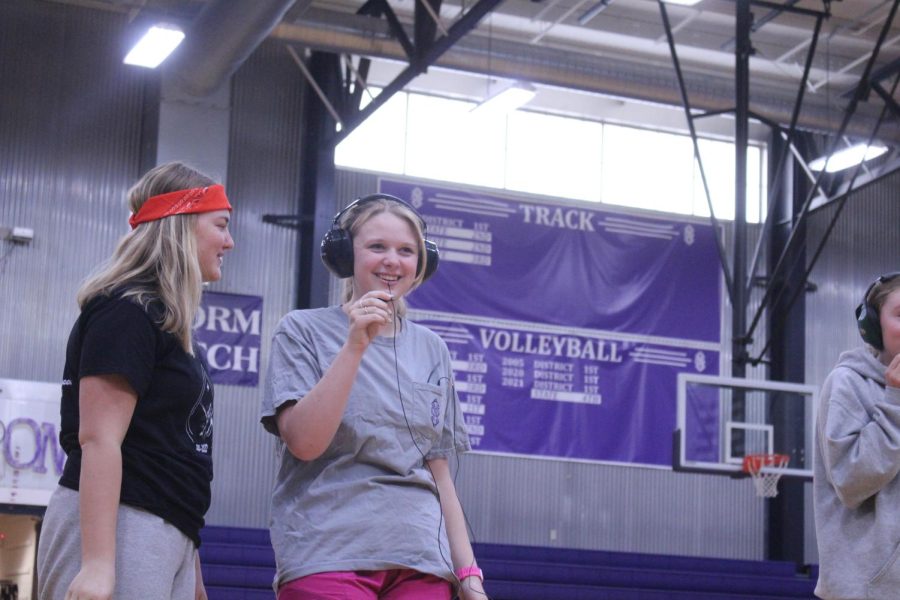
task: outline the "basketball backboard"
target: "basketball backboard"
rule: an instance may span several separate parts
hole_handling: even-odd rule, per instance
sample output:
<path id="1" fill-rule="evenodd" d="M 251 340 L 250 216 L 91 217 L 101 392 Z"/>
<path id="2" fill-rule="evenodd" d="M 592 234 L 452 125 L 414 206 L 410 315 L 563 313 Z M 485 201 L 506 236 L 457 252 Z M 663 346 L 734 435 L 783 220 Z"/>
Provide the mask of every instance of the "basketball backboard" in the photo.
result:
<path id="1" fill-rule="evenodd" d="M 678 377 L 676 425 L 673 452 L 673 470 L 736 476 L 744 475 L 742 464 L 745 456 L 751 454 L 785 454 L 791 458 L 786 466 L 777 470 L 784 476 L 811 480 L 815 426 L 815 387 L 801 384 L 681 373 Z"/>

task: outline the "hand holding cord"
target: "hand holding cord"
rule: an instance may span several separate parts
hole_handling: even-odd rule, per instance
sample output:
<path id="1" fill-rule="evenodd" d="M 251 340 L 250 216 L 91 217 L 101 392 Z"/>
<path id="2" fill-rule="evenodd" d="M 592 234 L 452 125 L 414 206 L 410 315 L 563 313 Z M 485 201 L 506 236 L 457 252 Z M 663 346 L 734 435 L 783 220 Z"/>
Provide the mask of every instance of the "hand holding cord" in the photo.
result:
<path id="1" fill-rule="evenodd" d="M 381 290 L 373 290 L 365 294 L 356 301 L 343 305 L 350 321 L 348 334 L 347 345 L 360 351 L 364 351 L 372 341 L 379 333 L 383 327 L 390 325 L 393 321 L 393 307 L 389 304 L 393 302 L 393 295 L 389 292 Z"/>

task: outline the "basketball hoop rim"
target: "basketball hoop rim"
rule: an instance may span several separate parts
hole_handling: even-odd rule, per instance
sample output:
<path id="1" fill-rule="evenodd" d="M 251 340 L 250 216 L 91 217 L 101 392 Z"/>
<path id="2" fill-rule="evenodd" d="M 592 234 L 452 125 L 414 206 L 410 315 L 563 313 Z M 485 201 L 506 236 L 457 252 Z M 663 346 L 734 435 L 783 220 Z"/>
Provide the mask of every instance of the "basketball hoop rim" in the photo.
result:
<path id="1" fill-rule="evenodd" d="M 790 460 L 790 456 L 785 454 L 777 453 L 755 453 L 745 455 L 742 462 L 742 472 L 751 476 L 759 474 L 764 469 L 781 469 L 786 468 Z"/>

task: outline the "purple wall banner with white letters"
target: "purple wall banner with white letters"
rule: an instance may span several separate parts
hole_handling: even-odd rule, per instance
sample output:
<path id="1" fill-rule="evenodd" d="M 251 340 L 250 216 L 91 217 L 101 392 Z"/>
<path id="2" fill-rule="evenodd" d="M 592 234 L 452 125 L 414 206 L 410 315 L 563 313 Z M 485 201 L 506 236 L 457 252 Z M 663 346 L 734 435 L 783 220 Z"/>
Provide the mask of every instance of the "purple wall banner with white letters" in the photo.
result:
<path id="1" fill-rule="evenodd" d="M 208 364 L 211 379 L 214 383 L 254 387 L 258 385 L 260 358 L 262 311 L 263 298 L 256 296 L 204 291 L 200 309 L 194 324 L 195 341 L 202 348 Z"/>
<path id="2" fill-rule="evenodd" d="M 597 209 L 587 203 L 567 204 L 519 199 L 482 192 L 382 179 L 379 191 L 400 197 L 416 207 L 427 224 L 427 236 L 439 246 L 441 263 L 434 277 L 409 296 L 412 318 L 435 330 L 447 343 L 453 357 L 458 390 L 474 447 L 480 451 L 670 467 L 676 407 L 676 379 L 679 372 L 718 374 L 721 346 L 720 269 L 714 227 L 692 219 L 670 219 Z"/>

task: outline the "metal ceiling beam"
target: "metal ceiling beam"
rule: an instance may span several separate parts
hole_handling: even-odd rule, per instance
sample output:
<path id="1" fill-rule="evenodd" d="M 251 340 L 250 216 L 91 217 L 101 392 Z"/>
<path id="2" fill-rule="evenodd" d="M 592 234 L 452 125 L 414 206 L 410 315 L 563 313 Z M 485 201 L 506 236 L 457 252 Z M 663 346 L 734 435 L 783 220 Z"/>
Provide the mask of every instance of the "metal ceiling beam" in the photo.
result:
<path id="1" fill-rule="evenodd" d="M 785 4 L 780 4 L 766 0 L 751 0 L 752 5 L 768 8 L 776 14 L 786 12 L 813 17 L 817 17 L 821 15 L 828 17 L 830 12 L 826 11 L 821 11 L 794 6 L 796 0 L 790 0 Z"/>
<path id="2" fill-rule="evenodd" d="M 300 58 L 293 47 L 288 46 L 287 49 L 295 63 L 303 74 L 305 79 L 336 123 L 342 124 L 342 119 L 339 112 L 331 102 L 328 96 L 318 84 L 315 78 L 307 67 L 302 58 Z"/>
<path id="3" fill-rule="evenodd" d="M 804 71 L 793 107 L 784 150 L 779 158 L 775 178 L 776 184 L 769 191 L 769 208 L 763 230 L 758 239 L 750 269 L 745 268 L 744 243 L 741 232 L 746 204 L 746 167 L 747 125 L 750 115 L 768 124 L 773 130 L 782 131 L 780 125 L 756 114 L 749 109 L 749 81 L 748 60 L 753 51 L 748 37 L 753 28 L 747 0 L 738 1 L 738 20 L 736 27 L 740 41 L 736 54 L 735 107 L 693 115 L 674 40 L 673 32 L 663 0 L 659 0 L 662 22 L 670 50 L 683 106 L 710 212 L 710 218 L 717 229 L 718 224 L 712 204 L 702 160 L 700 156 L 694 120 L 720 114 L 736 114 L 736 131 L 735 246 L 733 271 L 729 270 L 723 249 L 719 241 L 719 254 L 728 294 L 736 315 L 746 313 L 746 299 L 753 285 L 761 247 L 771 220 L 772 204 L 777 195 L 781 171 L 785 163 L 795 135 L 808 79 L 823 20 L 827 16 L 824 12 L 803 10 L 801 14 L 812 14 L 817 18 L 813 36 L 808 51 Z M 733 349 L 738 371 L 742 371 L 744 348 L 750 341 L 749 335 L 743 335 L 744 321 L 736 318 L 735 338 L 740 348 Z"/>
<path id="4" fill-rule="evenodd" d="M 607 8 L 611 4 L 612 0 L 598 0 L 595 4 L 579 16 L 576 20 L 579 25 L 585 26 L 594 18 Z"/>
<path id="5" fill-rule="evenodd" d="M 752 20 L 749 11 L 750 0 L 737 0 L 735 109 L 736 119 L 736 162 L 734 279 L 730 278 L 726 263 L 720 254 L 733 310 L 733 375 L 742 377 L 747 363 L 759 364 L 772 344 L 771 336 L 758 358 L 752 358 L 745 352 L 766 306 L 781 302 L 786 288 L 780 288 L 778 294 L 773 297 L 779 274 L 796 266 L 783 269 L 801 230 L 805 224 L 811 203 L 820 189 L 824 171 L 816 177 L 771 273 L 763 296 L 749 328 L 745 328 L 746 299 L 753 283 L 761 246 L 772 220 L 772 203 L 777 194 L 783 168 L 795 135 L 810 71 L 825 14 L 817 11 L 804 11 L 816 17 L 815 31 L 809 47 L 803 74 L 794 104 L 784 148 L 779 157 L 775 173 L 775 183 L 770 191 L 768 216 L 754 253 L 752 267 L 744 278 L 743 233 L 745 229 L 743 214 L 745 207 L 746 148 L 747 142 L 746 125 L 751 114 L 747 101 L 749 97 L 748 59 L 752 51 L 749 41 Z M 885 100 L 885 105 L 868 136 L 870 145 L 877 134 L 888 110 L 900 115 L 900 108 L 893 100 L 893 89 L 888 94 L 874 78 L 883 78 L 900 71 L 900 60 L 875 72 L 873 67 L 891 25 L 899 0 L 895 0 L 894 5 L 866 65 L 864 72 L 847 108 L 829 154 L 835 150 L 837 142 L 843 137 L 861 101 L 873 90 Z M 693 140 L 703 182 L 706 188 L 705 175 L 697 148 L 694 121 L 664 2 L 659 0 L 663 24 L 669 44 L 689 129 Z M 804 290 L 812 267 L 821 253 L 828 236 L 834 225 L 834 220 L 813 256 L 812 263 L 805 271 L 802 282 L 793 289 Z M 784 135 L 781 126 L 763 117 L 763 121 L 769 123 L 775 135 Z M 843 194 L 834 218 L 838 217 L 849 194 Z M 863 170 L 860 164 L 854 171 L 849 188 Z M 787 303 L 788 309 L 794 304 L 800 292 L 795 292 Z M 720 109 L 707 112 L 704 116 L 724 112 Z M 771 3 L 752 0 L 754 4 L 767 5 Z M 715 224 L 715 217 L 711 210 L 711 217 Z"/>
<path id="6" fill-rule="evenodd" d="M 836 74 L 844 74 L 848 73 L 864 62 L 871 58 L 871 54 L 866 54 L 850 62 L 837 71 Z M 892 37 L 890 40 L 884 41 L 879 43 L 879 47 L 890 47 L 900 42 L 900 35 Z M 812 86 L 812 91 L 816 91 L 822 87 L 829 84 L 828 78 L 826 78 Z"/>
<path id="7" fill-rule="evenodd" d="M 369 95 L 370 101 L 375 97 L 368 88 L 367 82 L 371 63 L 370 59 L 366 58 L 360 58 L 358 67 L 354 68 L 353 64 L 352 57 L 346 57 L 346 68 L 348 72 L 344 79 L 347 82 L 353 81 L 357 82 L 349 96 L 349 105 L 355 107 L 360 106 L 362 95 L 364 91 Z"/>
<path id="8" fill-rule="evenodd" d="M 480 0 L 449 28 L 446 35 L 433 40 L 437 25 L 425 9 L 416 12 L 416 38 L 415 57 L 401 73 L 389 84 L 383 88 L 381 93 L 370 102 L 364 109 L 358 110 L 344 119 L 344 125 L 340 131 L 336 133 L 334 141 L 335 145 L 345 138 L 360 124 L 393 96 L 397 92 L 405 88 L 414 78 L 423 73 L 459 40 L 473 29 L 483 17 L 500 4 L 503 0 Z M 430 7 L 439 9 L 440 0 L 420 0 L 432 3 Z M 433 26 L 419 24 L 427 19 Z M 432 38 L 428 38 L 429 31 Z"/>
<path id="9" fill-rule="evenodd" d="M 699 144 L 688 94 L 676 48 L 666 5 L 663 0 L 658 0 L 662 22 L 672 58 L 682 102 L 693 146 L 694 157 L 697 162 L 710 214 L 710 218 L 716 231 L 719 231 L 719 224 L 716 218 L 703 163 L 699 148 Z M 734 288 L 733 279 L 728 264 L 725 250 L 720 238 L 717 234 L 715 237 L 719 258 L 726 284 L 726 288 L 730 301 L 734 304 Z"/>
<path id="10" fill-rule="evenodd" d="M 816 177 L 808 167 L 807 160 L 802 154 L 793 141 L 788 147 L 795 160 L 804 172 L 810 183 L 814 183 Z M 751 117 L 767 125 L 772 132 L 780 132 L 782 139 L 787 140 L 787 135 L 783 128 L 777 123 L 766 118 L 751 111 Z"/>
<path id="11" fill-rule="evenodd" d="M 443 37 L 450 34 L 440 21 L 439 14 L 442 0 L 417 0 L 415 3 L 414 15 L 416 47 L 423 50 L 428 47 L 435 38 L 435 32 L 439 29 Z"/>
<path id="12" fill-rule="evenodd" d="M 386 0 L 368 0 L 359 10 L 357 14 L 374 16 L 377 17 L 384 16 L 388 23 L 391 31 L 394 37 L 400 44 L 403 48 L 408 60 L 413 60 L 415 57 L 415 47 L 411 41 L 395 13 Z"/>
<path id="13" fill-rule="evenodd" d="M 554 21 L 548 25 L 536 35 L 532 37 L 529 43 L 533 45 L 538 43 L 540 41 L 555 27 L 561 23 L 584 5 L 589 0 L 580 0 L 566 10 Z"/>
<path id="14" fill-rule="evenodd" d="M 753 21 L 750 31 L 754 33 L 758 31 L 765 25 L 773 20 L 785 12 L 790 12 L 800 0 L 787 0 L 786 4 L 773 8 L 765 15 Z M 722 49 L 728 49 L 733 48 L 735 42 L 735 38 L 731 38 L 722 45 Z M 821 14 L 821 16 L 828 16 L 826 12 Z M 800 14 L 805 14 L 805 12 Z"/>
<path id="15" fill-rule="evenodd" d="M 854 94 L 844 113 L 840 128 L 826 152 L 826 156 L 833 153 L 844 134 L 859 104 L 866 96 L 871 83 L 870 78 L 874 71 L 873 67 L 895 16 L 900 0 L 894 0 L 888 16 L 884 23 L 877 41 Z M 759 323 L 767 303 L 776 285 L 778 276 L 781 272 L 796 236 L 801 227 L 803 220 L 807 217 L 811 203 L 822 183 L 825 172 L 824 168 L 819 174 L 810 190 L 798 216 L 797 221 L 788 238 L 783 251 L 769 276 L 769 281 L 747 334 L 750 338 Z M 828 238 L 836 220 L 843 209 L 847 195 L 838 205 L 834 219 L 825 234 L 813 257 L 810 268 L 805 271 L 803 282 L 805 283 Z M 888 108 L 885 106 L 867 138 L 870 145 L 877 134 Z M 851 178 L 850 188 L 861 169 L 858 164 Z M 768 342 L 757 360 L 761 360 L 769 346 Z M 803 284 L 797 289 L 804 289 Z"/>
<path id="16" fill-rule="evenodd" d="M 854 186 L 859 174 L 862 170 L 862 162 L 855 166 L 852 176 L 845 187 L 845 191 L 836 196 L 828 205 L 836 204 L 836 209 L 803 274 L 800 285 L 796 287 L 796 291 L 791 295 L 786 304 L 786 311 L 790 309 L 799 297 L 800 292 L 806 289 L 809 277 L 823 251 L 838 220 L 850 196 L 865 187 L 883 179 L 888 176 L 900 170 L 900 165 L 895 165 L 893 170 L 884 172 L 871 180 L 864 186 Z M 754 359 L 753 363 L 763 362 L 763 358 L 768 352 L 772 343 L 771 337 L 760 352 L 759 356 Z M 871 144 L 877 134 L 878 126 L 876 126 L 869 137 L 868 144 Z M 775 304 L 780 301 L 783 295 L 783 291 L 774 300 Z M 884 117 L 888 110 L 886 105 L 880 116 Z M 894 91 L 900 79 L 894 82 Z M 792 239 L 797 226 L 791 232 Z M 770 279 L 770 286 L 773 280 L 774 275 Z M 798 224 L 802 221 L 798 218 Z"/>
<path id="17" fill-rule="evenodd" d="M 813 35 L 809 45 L 803 73 L 799 86 L 793 112 L 783 148 L 778 158 L 776 171 L 770 180 L 774 182 L 768 192 L 767 212 L 763 227 L 758 238 L 745 286 L 748 292 L 754 284 L 755 277 L 763 243 L 766 238 L 772 224 L 774 204 L 779 195 L 782 182 L 782 172 L 787 162 L 787 158 L 792 147 L 808 79 L 820 34 L 824 17 L 820 14 L 816 19 Z"/>
<path id="18" fill-rule="evenodd" d="M 784 6 L 773 9 L 769 12 L 758 19 L 755 19 L 751 27 L 751 33 L 754 33 L 758 31 L 765 25 L 779 16 L 787 10 L 795 6 L 800 0 L 788 0 Z"/>
<path id="19" fill-rule="evenodd" d="M 749 294 L 743 283 L 747 273 L 746 254 L 747 225 L 746 220 L 746 198 L 747 158 L 750 83 L 749 62 L 753 50 L 750 39 L 751 28 L 753 19 L 750 9 L 750 0 L 738 0 L 736 8 L 735 83 L 735 208 L 733 231 L 733 238 L 734 283 L 732 313 L 732 377 L 746 377 L 747 347 L 751 340 L 745 335 L 747 306 Z M 734 409 L 744 410 L 742 405 Z"/>
<path id="20" fill-rule="evenodd" d="M 467 36 L 433 62 L 434 66 L 474 74 L 526 80 L 533 83 L 672 106 L 682 106 L 678 84 L 670 66 L 646 61 L 632 61 L 613 56 L 598 57 L 536 45 L 494 39 L 489 43 L 485 37 Z M 319 50 L 407 62 L 408 57 L 383 20 L 311 8 L 301 22 L 280 24 L 273 32 L 274 38 Z M 685 83 L 691 91 L 692 108 L 704 111 L 717 111 L 732 107 L 734 96 L 733 83 L 729 78 L 712 76 L 707 72 L 683 72 Z M 783 88 L 755 80 L 750 101 L 753 111 L 785 125 L 790 122 L 794 101 L 793 92 L 786 94 Z M 837 121 L 834 108 L 823 95 L 808 97 L 796 127 L 806 131 L 833 133 Z M 878 113 L 861 106 L 854 121 L 848 126 L 847 134 L 866 136 Z M 900 131 L 891 130 L 887 141 L 900 142 Z"/>
<path id="21" fill-rule="evenodd" d="M 878 83 L 873 83 L 872 88 L 882 99 L 894 115 L 896 117 L 900 118 L 900 106 L 888 92 Z"/>

